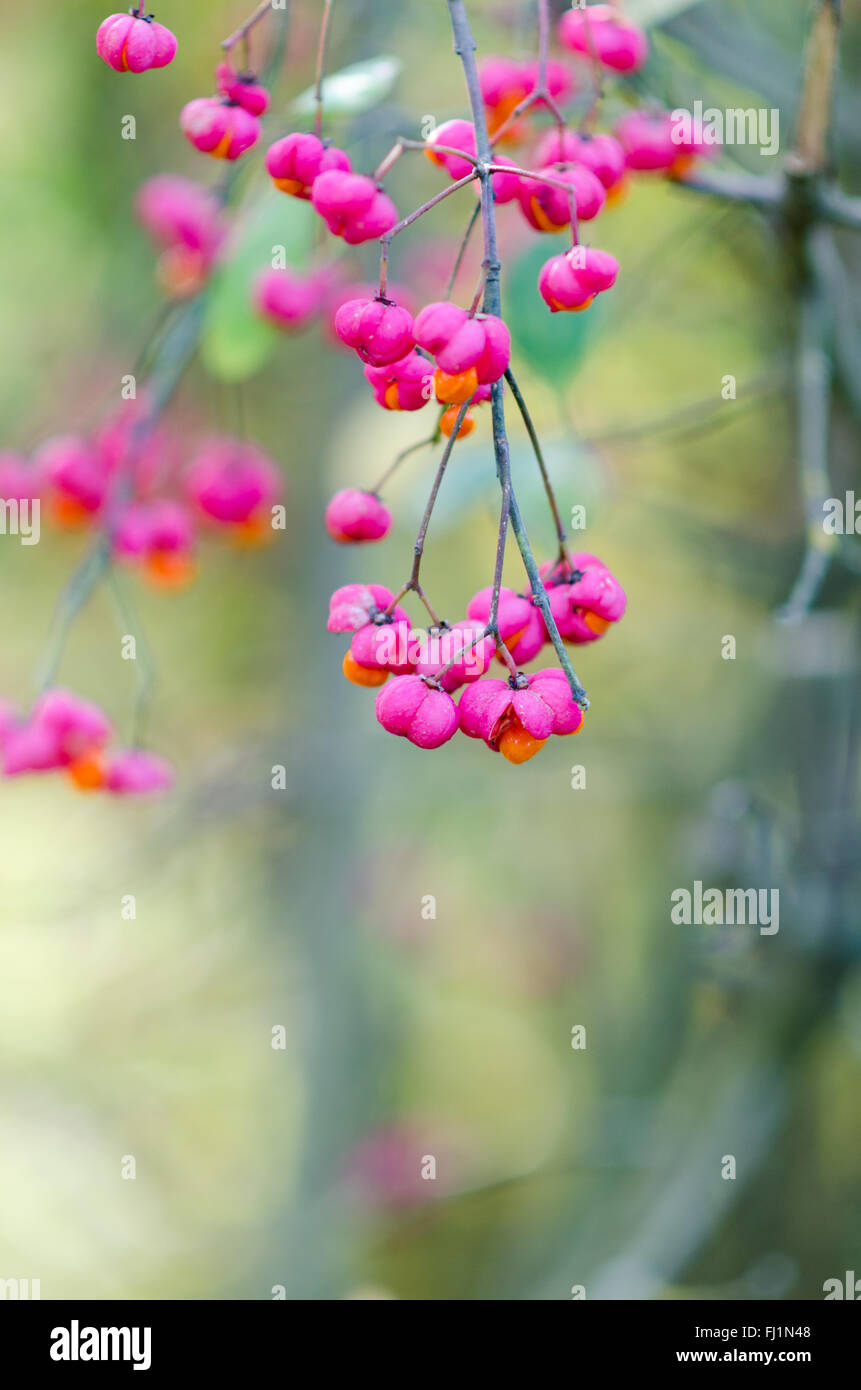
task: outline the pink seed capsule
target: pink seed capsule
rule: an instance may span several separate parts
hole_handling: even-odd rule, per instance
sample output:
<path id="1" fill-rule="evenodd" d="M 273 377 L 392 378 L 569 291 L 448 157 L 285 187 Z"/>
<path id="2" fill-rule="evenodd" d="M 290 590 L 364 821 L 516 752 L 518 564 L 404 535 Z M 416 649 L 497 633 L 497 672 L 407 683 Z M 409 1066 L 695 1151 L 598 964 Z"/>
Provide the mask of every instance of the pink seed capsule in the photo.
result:
<path id="1" fill-rule="evenodd" d="M 520 185 L 520 205 L 527 220 L 535 229 L 550 233 L 558 232 L 570 225 L 572 198 L 565 186 L 571 188 L 578 221 L 592 220 L 601 210 L 606 200 L 606 193 L 599 179 L 582 164 L 555 166 L 544 167 L 537 172 L 554 181 L 550 184 L 542 179 L 522 179 Z"/>
<path id="2" fill-rule="evenodd" d="M 340 543 L 359 543 L 379 541 L 387 535 L 392 525 L 392 514 L 377 495 L 354 488 L 338 491 L 330 500 L 325 513 L 325 524 L 330 537 Z"/>
<path id="3" fill-rule="evenodd" d="M 274 143 L 267 152 L 266 167 L 276 186 L 283 192 L 306 200 L 310 199 L 312 185 L 317 177 L 327 171 L 351 172 L 351 162 L 345 152 L 334 146 L 325 145 L 315 134 L 295 132 Z"/>
<path id="4" fill-rule="evenodd" d="M 173 770 L 166 760 L 154 754 L 138 749 L 114 753 L 107 762 L 103 784 L 106 791 L 118 795 L 146 795 L 168 790 L 172 787 L 174 780 Z"/>
<path id="5" fill-rule="evenodd" d="M 99 27 L 96 37 L 96 49 L 100 57 L 117 72 L 137 72 L 168 66 L 177 52 L 177 41 L 172 32 L 149 16 L 119 13 L 109 16 Z"/>
<path id="6" fill-rule="evenodd" d="M 364 373 L 373 390 L 377 403 L 389 410 L 414 411 L 423 408 L 434 396 L 433 366 L 417 352 L 412 352 L 399 361 L 384 367 L 365 366 Z"/>
<path id="7" fill-rule="evenodd" d="M 475 127 L 468 120 L 456 119 L 444 123 L 436 128 L 427 138 L 425 153 L 430 161 L 444 168 L 453 180 L 465 177 L 473 171 L 473 162 L 435 147 L 441 146 L 447 149 L 461 150 L 474 157 L 476 153 Z"/>
<path id="8" fill-rule="evenodd" d="M 430 686 L 419 676 L 408 675 L 393 678 L 380 690 L 375 703 L 377 719 L 386 730 L 411 742 L 416 746 L 427 749 L 438 747 L 452 738 L 458 727 L 457 707 L 448 692 Z"/>
<path id="9" fill-rule="evenodd" d="M 262 128 L 259 119 L 240 106 L 226 103 L 220 98 L 196 98 L 187 104 L 181 112 L 180 125 L 187 138 L 196 149 L 213 157 L 236 161 L 258 141 Z"/>
<path id="10" fill-rule="evenodd" d="M 365 363 L 375 367 L 385 366 L 401 359 L 414 348 L 413 317 L 407 310 L 389 301 L 377 299 L 352 299 L 340 306 L 335 316 L 334 325 L 337 336 L 348 346 L 354 348 Z"/>
<path id="11" fill-rule="evenodd" d="M 270 99 L 268 91 L 255 81 L 252 73 L 237 73 L 229 62 L 225 61 L 218 65 L 215 72 L 217 89 L 222 96 L 242 107 L 251 114 L 259 117 L 265 114 L 269 106 Z"/>
<path id="12" fill-rule="evenodd" d="M 552 312 L 565 311 L 577 311 L 588 307 L 595 295 L 612 287 L 618 275 L 618 262 L 611 254 L 594 248 L 579 246 L 552 258 L 543 266 L 539 278 L 539 290 Z"/>
<path id="13" fill-rule="evenodd" d="M 267 268 L 257 277 L 254 289 L 254 302 L 260 314 L 280 329 L 287 331 L 297 331 L 304 328 L 313 318 L 320 308 L 320 286 L 315 280 L 303 278 L 291 270 Z"/>
<path id="14" fill-rule="evenodd" d="M 615 71 L 627 73 L 635 71 L 643 66 L 648 56 L 649 47 L 646 35 L 637 25 L 625 19 L 612 4 L 595 4 L 586 9 L 572 8 L 563 13 L 558 26 L 558 37 L 563 46 L 578 54 L 595 59 L 602 65 Z"/>

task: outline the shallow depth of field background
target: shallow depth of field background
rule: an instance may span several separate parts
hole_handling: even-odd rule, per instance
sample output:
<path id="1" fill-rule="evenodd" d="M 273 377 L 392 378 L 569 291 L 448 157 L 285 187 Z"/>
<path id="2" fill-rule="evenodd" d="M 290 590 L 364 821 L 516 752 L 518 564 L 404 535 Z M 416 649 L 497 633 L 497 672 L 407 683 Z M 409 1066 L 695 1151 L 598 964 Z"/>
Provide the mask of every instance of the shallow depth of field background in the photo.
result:
<path id="1" fill-rule="evenodd" d="M 585 546 L 610 563 L 630 595 L 627 618 L 576 662 L 593 702 L 584 733 L 517 769 L 465 738 L 429 755 L 377 729 L 372 695 L 342 681 L 343 639 L 324 632 L 330 590 L 353 579 L 402 583 L 433 465 L 427 453 L 410 460 L 390 493 L 399 524 L 381 547 L 339 550 L 322 531 L 323 501 L 336 486 L 370 484 L 402 446 L 428 432 L 424 417 L 386 415 L 373 404 L 357 363 L 315 329 L 283 344 L 243 390 L 247 429 L 283 466 L 290 504 L 287 536 L 259 555 L 205 547 L 195 588 L 166 598 L 132 582 L 160 673 L 152 740 L 179 768 L 176 793 L 139 806 L 80 797 L 53 778 L 4 785 L 0 810 L 0 1278 L 41 1278 L 42 1297 L 267 1298 L 282 1284 L 289 1298 L 564 1299 L 581 1283 L 590 1297 L 813 1297 L 859 1262 L 860 1048 L 856 807 L 858 712 L 857 590 L 836 570 L 815 617 L 790 634 L 771 622 L 799 564 L 801 520 L 788 389 L 794 298 L 773 238 L 754 218 L 645 179 L 591 236 L 623 262 L 618 287 L 583 318 L 550 318 L 533 283 L 556 242 L 527 235 L 515 209 L 502 209 L 504 311 L 515 327 L 515 366 L 539 424 L 564 510 L 587 504 Z M 162 0 L 157 16 L 180 33 L 180 54 L 169 71 L 122 79 L 97 60 L 92 37 L 107 6 L 4 4 L 0 88 L 7 138 L 0 174 L 1 444 L 25 450 L 54 432 L 97 424 L 155 319 L 154 252 L 129 211 L 141 180 L 166 169 L 214 181 L 219 170 L 185 143 L 176 124 L 181 104 L 210 90 L 218 43 L 252 7 L 233 0 Z M 644 80 L 670 103 L 783 105 L 782 147 L 788 146 L 808 6 L 721 2 L 695 7 L 656 46 Z M 384 106 L 334 128 L 366 168 L 423 118 L 467 114 L 442 0 L 386 4 L 337 4 L 330 67 L 389 52 L 404 59 L 404 75 Z M 454 459 L 430 532 L 424 578 L 433 601 L 453 620 L 491 576 L 498 506 L 487 414 Z M 58 595 L 84 544 L 46 529 L 37 548 L 0 538 L 0 695 L 27 702 Z M 98 594 L 73 630 L 61 678 L 128 726 L 133 684 L 108 595 Z M 699 879 L 708 886 L 780 888 L 780 933 L 671 925 L 669 893 Z M 472 203 L 468 189 L 396 242 L 391 278 L 439 298 Z M 236 423 L 236 391 L 194 365 L 168 416 L 181 440 Z M 841 163 L 846 188 L 859 189 L 861 5 L 846 4 Z M 289 130 L 288 100 L 311 81 L 319 5 L 299 0 L 268 139 Z M 528 52 L 525 3 L 471 4 L 480 50 Z M 512 420 L 514 477 L 536 546 L 547 555 L 552 535 L 527 446 Z M 430 164 L 412 155 L 389 180 L 403 212 L 441 186 Z M 858 438 L 838 399 L 832 467 L 836 494 L 852 485 Z M 242 175 L 246 197 L 263 178 L 261 148 Z M 729 159 L 755 171 L 772 167 L 752 149 Z M 437 1183 L 417 1179 L 424 1154 L 437 1156 Z M 721 403 L 721 379 L 737 376 L 739 400 Z M 274 763 L 287 766 L 287 792 L 269 788 Z M 471 259 L 458 286 L 468 303 L 477 261 Z M 136 895 L 137 921 L 121 920 L 121 897 Z M 119 138 L 126 113 L 137 115 L 137 141 Z M 359 275 L 373 274 L 373 246 L 356 256 Z M 137 1180 L 121 1181 L 122 1156 L 136 1156 Z M 572 764 L 586 766 L 586 790 L 571 789 Z M 736 636 L 737 660 L 721 660 L 723 635 Z M 586 1051 L 570 1048 L 575 1024 L 587 1028 Z M 732 1154 L 739 1177 L 721 1180 L 722 1156 Z M 286 1028 L 286 1050 L 271 1049 L 273 1026 Z"/>

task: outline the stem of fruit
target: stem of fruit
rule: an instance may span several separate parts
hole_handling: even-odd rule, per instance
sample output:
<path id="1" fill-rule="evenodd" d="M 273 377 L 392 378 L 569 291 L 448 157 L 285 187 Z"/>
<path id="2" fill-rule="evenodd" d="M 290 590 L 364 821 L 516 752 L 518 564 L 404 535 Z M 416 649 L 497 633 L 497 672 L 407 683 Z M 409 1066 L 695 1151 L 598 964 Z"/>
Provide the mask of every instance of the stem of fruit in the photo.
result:
<path id="1" fill-rule="evenodd" d="M 381 254 L 379 297 L 384 298 L 387 286 L 389 250 L 393 239 L 435 206 L 449 196 L 474 181 L 479 176 L 475 168 L 471 173 L 453 182 L 398 223 L 387 233 L 380 238 Z"/>
<path id="2" fill-rule="evenodd" d="M 315 89 L 315 115 L 314 132 L 318 138 L 321 136 L 323 119 L 323 86 L 327 46 L 333 0 L 325 0 L 317 55 Z"/>
<path id="3" fill-rule="evenodd" d="M 432 435 L 409 446 L 399 452 L 391 464 L 384 472 L 375 485 L 366 491 L 378 497 L 384 486 L 395 473 L 406 459 L 415 453 L 438 442 L 441 432 L 439 422 Z M 440 420 L 443 416 L 441 411 Z"/>
<path id="4" fill-rule="evenodd" d="M 523 396 L 510 368 L 506 372 L 505 377 L 519 410 L 531 442 L 542 479 L 554 523 L 559 544 L 559 557 L 561 562 L 570 564 L 570 558 L 567 551 L 567 533 L 561 518 L 557 502 L 535 426 Z"/>
<path id="5" fill-rule="evenodd" d="M 456 50 L 462 62 L 476 134 L 476 147 L 479 163 L 477 171 L 481 182 L 481 203 L 487 270 L 484 304 L 485 311 L 498 316 L 501 308 L 500 285 L 500 264 L 498 255 L 491 167 L 491 152 L 475 57 L 475 46 L 463 0 L 447 0 L 454 36 Z M 505 421 L 503 381 L 499 380 L 492 387 L 493 434 L 497 473 L 504 500 L 507 490 L 509 501 L 501 531 L 500 541 L 504 554 L 505 532 L 510 520 L 530 583 L 534 602 L 541 612 L 549 635 L 576 702 L 584 709 L 588 708 L 588 699 L 572 665 L 550 608 L 549 601 L 535 561 L 511 481 L 509 448 Z"/>
<path id="6" fill-rule="evenodd" d="M 470 242 L 475 227 L 481 216 L 481 204 L 478 200 L 469 221 L 458 251 L 449 281 L 445 298 L 449 301 L 453 294 L 458 275 Z"/>
<path id="7" fill-rule="evenodd" d="M 448 439 L 440 461 L 428 501 L 422 519 L 414 547 L 414 559 L 411 574 L 409 579 L 394 598 L 386 611 L 390 613 L 407 592 L 413 591 L 422 599 L 434 622 L 438 625 L 439 620 L 428 603 L 419 584 L 420 571 L 426 537 L 431 518 L 445 473 L 464 418 L 471 402 L 467 401 L 461 406 L 452 432 Z"/>
<path id="8" fill-rule="evenodd" d="M 797 356 L 797 404 L 799 467 L 806 517 L 806 546 L 801 568 L 789 596 L 777 615 L 785 623 L 797 622 L 809 612 L 821 588 L 838 548 L 837 538 L 826 533 L 823 527 L 824 504 L 831 490 L 828 472 L 828 437 L 831 379 L 831 363 L 827 349 L 828 307 L 825 289 L 810 262 L 809 245 L 807 251 L 807 281 L 803 286 L 800 299 Z"/>
<path id="9" fill-rule="evenodd" d="M 108 582 L 124 632 L 134 637 L 136 641 L 135 677 L 136 685 L 136 694 L 133 708 L 130 744 L 131 748 L 139 748 L 144 741 L 146 720 L 156 688 L 156 673 L 151 651 L 142 627 L 136 604 L 124 587 L 115 567 L 111 566 L 108 572 Z"/>
<path id="10" fill-rule="evenodd" d="M 249 18 L 232 34 L 222 42 L 221 47 L 225 52 L 229 52 L 240 42 L 246 39 L 251 30 L 257 25 L 272 8 L 272 0 L 264 0 L 255 10 Z"/>
<path id="11" fill-rule="evenodd" d="M 539 30 L 538 53 L 538 69 L 535 88 L 522 99 L 496 131 L 490 142 L 491 148 L 497 144 L 515 122 L 533 106 L 543 101 L 550 111 L 560 131 L 564 131 L 566 127 L 566 120 L 548 89 L 547 80 L 551 21 L 549 0 L 538 0 L 538 26 Z"/>

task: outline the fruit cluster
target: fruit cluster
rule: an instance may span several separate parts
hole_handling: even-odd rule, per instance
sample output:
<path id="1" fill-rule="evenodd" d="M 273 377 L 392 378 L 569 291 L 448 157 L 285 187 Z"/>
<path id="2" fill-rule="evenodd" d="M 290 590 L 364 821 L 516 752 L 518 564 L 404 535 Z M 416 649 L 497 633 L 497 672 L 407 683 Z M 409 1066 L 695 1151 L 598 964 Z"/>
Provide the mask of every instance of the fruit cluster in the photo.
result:
<path id="1" fill-rule="evenodd" d="M 458 730 L 485 743 L 514 764 L 533 758 L 551 734 L 568 735 L 580 730 L 583 717 L 563 671 L 551 666 L 528 676 L 516 669 L 507 680 L 486 676 L 495 658 L 503 659 L 487 629 L 494 597 L 492 587 L 480 591 L 468 602 L 465 620 L 415 632 L 397 596 L 384 586 L 353 584 L 338 588 L 330 600 L 328 631 L 352 633 L 342 669 L 351 684 L 380 689 L 376 699 L 376 716 L 383 727 L 422 748 L 436 748 L 449 741 Z M 553 616 L 563 640 L 575 645 L 594 642 L 625 614 L 625 591 L 599 558 L 584 551 L 541 568 Z M 551 639 L 533 594 L 499 588 L 497 599 L 497 631 L 517 668 L 534 660 Z M 462 689 L 458 703 L 452 696 Z"/>
<path id="2" fill-rule="evenodd" d="M 551 313 L 586 311 L 615 285 L 620 267 L 612 253 L 581 241 L 581 229 L 621 200 L 633 175 L 652 172 L 680 179 L 707 144 L 690 124 L 681 132 L 668 111 L 632 109 L 610 130 L 596 129 L 605 77 L 635 73 L 648 59 L 647 35 L 614 4 L 575 5 L 558 20 L 557 37 L 566 59 L 549 56 L 550 6 L 539 0 L 539 59 L 487 56 L 473 72 L 471 119 L 445 120 L 421 142 L 402 139 L 372 174 L 355 169 L 349 153 L 324 137 L 322 69 L 330 7 L 326 5 L 319 47 L 314 129 L 288 132 L 267 148 L 265 168 L 277 191 L 309 204 L 334 240 L 332 257 L 303 272 L 281 265 L 261 268 L 251 291 L 256 312 L 288 334 L 321 318 L 337 342 L 357 355 L 375 401 L 387 412 L 438 408 L 432 440 L 446 440 L 411 578 L 397 596 L 382 586 L 350 585 L 333 595 L 329 629 L 353 633 L 343 669 L 353 683 L 378 688 L 377 715 L 383 726 L 423 747 L 439 746 L 459 729 L 518 763 L 532 756 L 550 735 L 577 732 L 587 702 L 565 654 L 565 644 L 580 646 L 598 640 L 625 612 L 625 593 L 604 564 L 589 552 L 569 553 L 549 479 L 545 481 L 560 540 L 557 559 L 541 566 L 532 560 L 524 593 L 501 587 L 501 566 L 509 517 L 503 514 L 494 583 L 471 598 L 460 621 L 440 622 L 417 581 L 426 525 L 452 446 L 476 427 L 476 407 L 493 403 L 495 450 L 510 392 L 537 441 L 511 370 L 510 333 L 489 290 L 488 219 L 508 205 L 538 234 L 569 233 L 571 245 L 548 258 L 538 277 L 537 292 Z M 66 437 L 48 442 L 30 465 L 6 455 L 0 461 L 0 484 L 12 495 L 46 496 L 51 516 L 62 526 L 97 521 L 110 538 L 111 553 L 162 586 L 186 583 L 193 573 L 198 526 L 203 520 L 245 543 L 271 533 L 270 511 L 281 492 L 272 462 L 246 441 L 207 439 L 183 469 L 164 465 L 170 449 L 152 420 L 139 430 L 133 409 L 89 439 Z M 468 308 L 440 297 L 418 306 L 413 292 L 388 283 L 388 257 L 391 240 L 443 198 L 469 186 L 480 196 L 485 246 L 482 280 Z M 158 279 L 169 300 L 188 299 L 202 292 L 230 243 L 225 198 L 188 179 L 161 174 L 140 188 L 136 216 L 160 248 Z M 267 11 L 262 5 L 229 41 L 215 70 L 214 95 L 192 99 L 181 112 L 181 129 L 197 151 L 234 162 L 259 144 L 270 97 L 249 66 L 248 34 Z M 99 54 L 118 71 L 141 71 L 171 61 L 177 41 L 139 7 L 106 20 L 96 36 Z M 324 512 L 327 532 L 339 544 L 379 543 L 394 522 L 378 488 L 342 487 Z M 420 149 L 451 184 L 402 221 L 381 180 L 406 149 Z M 354 284 L 350 249 L 378 239 L 382 249 L 380 285 Z M 412 590 L 430 613 L 430 627 L 415 634 L 399 599 Z M 550 642 L 564 668 L 521 672 Z M 569 125 L 562 107 L 591 91 L 592 99 L 576 129 Z M 495 659 L 508 668 L 508 681 L 488 675 Z M 245 70 L 232 62 L 240 38 L 245 40 Z"/>
<path id="3" fill-rule="evenodd" d="M 101 790 L 118 795 L 144 795 L 169 789 L 173 782 L 173 773 L 168 763 L 158 756 L 140 749 L 109 750 L 107 746 L 113 733 L 109 719 L 99 707 L 62 688 L 54 688 L 46 691 L 37 701 L 27 717 L 23 717 L 8 703 L 0 701 L 0 764 L 5 777 L 57 771 L 64 773 L 81 792 Z"/>

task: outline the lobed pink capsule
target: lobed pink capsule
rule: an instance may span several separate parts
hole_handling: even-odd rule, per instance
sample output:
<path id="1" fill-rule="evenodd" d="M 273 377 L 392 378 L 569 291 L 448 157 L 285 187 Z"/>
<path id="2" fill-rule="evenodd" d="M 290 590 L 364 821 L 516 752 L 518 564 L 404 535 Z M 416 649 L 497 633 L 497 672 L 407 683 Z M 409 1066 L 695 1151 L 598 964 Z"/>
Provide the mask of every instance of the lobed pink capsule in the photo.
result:
<path id="1" fill-rule="evenodd" d="M 254 285 L 253 298 L 259 313 L 279 328 L 288 331 L 297 331 L 305 327 L 320 309 L 321 295 L 319 282 L 312 278 L 305 278 L 288 269 L 268 268 L 261 272 Z"/>
<path id="2" fill-rule="evenodd" d="M 418 747 L 428 749 L 437 748 L 452 738 L 458 727 L 457 707 L 448 692 L 428 686 L 421 676 L 409 675 L 396 677 L 380 690 L 376 698 L 375 706 L 377 719 L 387 731 L 407 739 Z"/>
<path id="3" fill-rule="evenodd" d="M 338 492 L 330 500 L 325 513 L 325 524 L 330 537 L 341 543 L 356 542 L 375 542 L 384 538 L 392 527 L 392 514 L 376 494 L 349 487 Z"/>
<path id="4" fill-rule="evenodd" d="M 283 482 L 279 471 L 269 457 L 254 445 L 244 441 L 225 438 L 213 438 L 204 443 L 192 463 L 185 480 L 186 493 L 201 510 L 216 521 L 227 524 L 244 524 L 263 508 L 271 504 L 282 494 Z"/>
<path id="5" fill-rule="evenodd" d="M 452 663 L 441 680 L 442 688 L 451 693 L 463 686 L 479 680 L 488 670 L 495 652 L 495 643 L 492 637 L 484 635 L 485 625 L 477 620 L 466 618 L 445 629 L 432 631 L 425 644 L 424 654 L 416 664 L 416 674 L 436 678 L 443 669 Z"/>
<path id="6" fill-rule="evenodd" d="M 262 129 L 260 120 L 241 106 L 228 103 L 217 97 L 203 97 L 192 100 L 184 107 L 180 116 L 180 125 L 187 138 L 196 149 L 213 157 L 235 161 L 256 144 Z"/>
<path id="7" fill-rule="evenodd" d="M 618 274 L 618 261 L 609 253 L 589 247 L 579 246 L 552 258 L 542 268 L 539 278 L 539 291 L 552 312 L 563 311 L 576 311 L 588 307 L 595 295 L 613 286 Z"/>
<path id="8" fill-rule="evenodd" d="M 445 169 L 453 180 L 464 178 L 474 170 L 474 162 L 470 159 L 465 159 L 439 148 L 440 146 L 462 151 L 466 154 L 475 157 L 476 153 L 476 141 L 474 125 L 470 122 L 462 119 L 454 119 L 440 125 L 427 137 L 425 153 L 430 160 Z"/>
<path id="9" fill-rule="evenodd" d="M 122 751 L 111 756 L 105 770 L 103 786 L 108 792 L 119 795 L 146 795 L 168 790 L 174 785 L 174 771 L 166 760 L 154 754 L 138 749 Z"/>
<path id="10" fill-rule="evenodd" d="M 547 589 L 550 606 L 561 636 L 566 640 L 578 644 L 596 641 L 615 622 L 623 616 L 626 608 L 625 591 L 606 566 L 595 556 L 585 551 L 571 555 L 573 572 L 565 566 L 549 564 L 541 566 L 541 573 Z"/>
<path id="11" fill-rule="evenodd" d="M 268 91 L 256 81 L 252 73 L 237 73 L 227 60 L 218 65 L 215 72 L 217 89 L 222 96 L 242 107 L 253 116 L 261 117 L 269 108 L 270 98 Z"/>
<path id="12" fill-rule="evenodd" d="M 540 612 L 530 599 L 502 586 L 499 595 L 497 625 L 500 636 L 517 664 L 526 664 L 534 658 L 547 640 L 547 634 Z M 490 617 L 493 590 L 489 586 L 475 594 L 467 606 L 466 613 L 469 618 L 478 620 L 486 625 Z"/>
<path id="13" fill-rule="evenodd" d="M 84 511 L 93 513 L 99 510 L 106 498 L 110 480 L 110 469 L 88 443 L 75 436 L 60 436 L 46 442 L 38 451 L 35 458 L 35 466 L 56 491 L 75 501 Z"/>
<path id="14" fill-rule="evenodd" d="M 266 167 L 276 186 L 283 192 L 306 200 L 310 199 L 312 185 L 320 174 L 332 171 L 351 172 L 351 162 L 346 153 L 335 146 L 327 145 L 314 134 L 294 132 L 274 143 L 267 152 Z"/>
<path id="15" fill-rule="evenodd" d="M 466 310 L 447 302 L 434 302 L 423 309 L 415 319 L 414 332 L 416 343 L 435 356 L 439 368 L 446 374 L 457 375 L 474 367 L 480 384 L 491 384 L 503 375 L 510 361 L 510 335 L 503 321 L 494 315 L 472 316 Z"/>
<path id="16" fill-rule="evenodd" d="M 538 173 L 552 179 L 554 183 L 548 183 L 539 178 L 521 179 L 519 189 L 520 206 L 527 220 L 535 229 L 550 233 L 561 231 L 571 224 L 572 198 L 567 191 L 567 186 L 572 189 L 574 208 L 578 222 L 592 220 L 603 208 L 606 198 L 604 186 L 593 172 L 580 164 L 567 165 L 553 165 L 539 169 Z"/>
<path id="17" fill-rule="evenodd" d="M 415 411 L 425 406 L 434 396 L 433 369 L 427 359 L 416 352 L 412 352 L 399 361 L 383 367 L 366 366 L 363 373 L 372 387 L 377 403 L 389 410 Z"/>
<path id="18" fill-rule="evenodd" d="M 612 135 L 602 132 L 591 134 L 553 130 L 547 132 L 536 149 L 535 162 L 537 166 L 542 167 L 560 163 L 578 163 L 591 171 L 608 191 L 623 178 L 626 168 L 625 152 L 618 140 Z"/>
<path id="19" fill-rule="evenodd" d="M 139 189 L 135 199 L 135 212 L 139 222 L 157 242 L 168 247 L 180 244 L 210 256 L 216 251 L 223 237 L 220 203 L 211 191 L 191 180 L 180 176 L 167 174 L 156 176 L 146 181 Z"/>
<path id="20" fill-rule="evenodd" d="M 562 45 L 575 53 L 596 59 L 602 65 L 618 72 L 628 73 L 640 69 L 648 59 L 649 45 L 645 32 L 632 22 L 625 19 L 612 4 L 595 4 L 585 9 L 575 7 L 564 12 L 560 19 L 557 33 Z"/>
<path id="21" fill-rule="evenodd" d="M 365 363 L 377 367 L 388 365 L 402 358 L 415 347 L 413 332 L 413 317 L 407 310 L 390 301 L 378 298 L 372 299 L 353 299 L 342 304 L 335 315 L 334 326 L 337 336 L 348 346 L 354 348 Z"/>
<path id="22" fill-rule="evenodd" d="M 149 16 L 141 14 L 117 13 L 104 20 L 97 31 L 96 48 L 100 57 L 116 71 L 137 73 L 150 69 L 168 66 L 177 52 L 177 41 L 172 32 Z"/>

